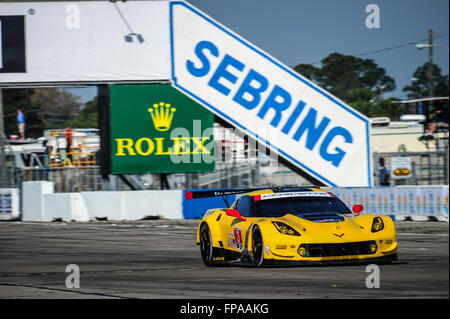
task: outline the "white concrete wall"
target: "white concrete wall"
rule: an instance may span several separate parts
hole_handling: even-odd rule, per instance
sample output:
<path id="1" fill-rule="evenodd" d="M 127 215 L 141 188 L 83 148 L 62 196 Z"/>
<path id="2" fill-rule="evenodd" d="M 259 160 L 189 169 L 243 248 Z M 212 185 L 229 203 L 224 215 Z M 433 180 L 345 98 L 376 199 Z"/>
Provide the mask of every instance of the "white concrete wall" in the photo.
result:
<path id="1" fill-rule="evenodd" d="M 154 216 L 161 215 L 169 219 L 179 219 L 183 218 L 182 209 L 182 191 L 178 190 L 169 190 L 165 191 L 141 191 L 123 192 L 124 207 L 126 219 L 134 220 L 141 219 L 146 216 L 152 215 Z"/>
<path id="2" fill-rule="evenodd" d="M 55 219 L 60 218 L 65 221 L 88 221 L 91 219 L 83 198 L 80 193 L 56 193 L 52 194 L 43 194 L 44 204 L 44 208 L 43 221 L 52 221 Z"/>
<path id="3" fill-rule="evenodd" d="M 174 190 L 166 191 L 134 191 L 112 192 L 81 192 L 90 215 L 92 219 L 100 217 L 106 217 L 112 220 L 138 220 L 150 215 L 155 216 L 159 215 L 169 219 L 183 218 L 182 211 L 182 191 Z"/>
<path id="4" fill-rule="evenodd" d="M 118 192 L 113 191 L 109 192 L 82 192 L 81 194 L 83 198 L 91 219 L 108 217 L 108 219 L 115 220 L 121 220 L 125 219 L 125 211 L 123 207 L 123 192 Z"/>
<path id="5" fill-rule="evenodd" d="M 22 221 L 42 221 L 46 219 L 45 215 L 44 202 L 44 194 L 52 194 L 54 191 L 54 183 L 46 181 L 33 181 L 29 182 L 22 182 Z"/>
<path id="6" fill-rule="evenodd" d="M 87 221 L 105 217 L 109 220 L 138 220 L 150 215 L 171 219 L 179 219 L 183 218 L 182 209 L 182 191 L 175 190 L 171 191 L 143 191 L 101 192 L 63 193 L 53 193 L 53 183 L 49 182 L 42 181 L 38 182 L 23 182 L 23 221 L 52 221 L 59 218 L 65 221 Z"/>

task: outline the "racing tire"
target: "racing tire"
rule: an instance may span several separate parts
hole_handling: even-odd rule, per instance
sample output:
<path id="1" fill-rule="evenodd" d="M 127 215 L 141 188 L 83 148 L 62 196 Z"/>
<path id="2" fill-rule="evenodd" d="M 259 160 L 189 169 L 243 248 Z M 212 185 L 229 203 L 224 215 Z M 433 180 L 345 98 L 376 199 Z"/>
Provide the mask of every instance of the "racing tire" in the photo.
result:
<path id="1" fill-rule="evenodd" d="M 202 260 L 205 265 L 209 267 L 214 266 L 213 259 L 213 248 L 211 234 L 209 228 L 207 224 L 204 224 L 201 229 L 200 234 L 200 249 Z"/>
<path id="2" fill-rule="evenodd" d="M 263 241 L 260 229 L 256 226 L 253 230 L 252 235 L 252 258 L 253 264 L 255 267 L 259 267 L 263 266 L 264 262 L 264 250 Z"/>

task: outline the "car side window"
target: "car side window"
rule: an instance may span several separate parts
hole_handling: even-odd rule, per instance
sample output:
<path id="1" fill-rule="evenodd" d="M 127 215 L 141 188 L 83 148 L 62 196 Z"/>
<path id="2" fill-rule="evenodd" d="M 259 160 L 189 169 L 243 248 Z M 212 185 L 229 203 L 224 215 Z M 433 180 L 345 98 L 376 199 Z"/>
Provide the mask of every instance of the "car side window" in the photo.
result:
<path id="1" fill-rule="evenodd" d="M 246 195 L 243 195 L 238 201 L 236 207 L 237 210 L 239 210 L 240 214 L 245 217 L 250 217 L 250 196 Z"/>

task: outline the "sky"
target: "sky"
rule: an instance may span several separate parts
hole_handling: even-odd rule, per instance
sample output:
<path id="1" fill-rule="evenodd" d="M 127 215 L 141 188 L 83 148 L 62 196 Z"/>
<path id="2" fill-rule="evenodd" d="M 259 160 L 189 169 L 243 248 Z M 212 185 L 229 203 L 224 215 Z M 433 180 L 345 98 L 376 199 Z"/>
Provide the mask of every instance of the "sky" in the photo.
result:
<path id="1" fill-rule="evenodd" d="M 385 93 L 385 97 L 406 98 L 406 93 L 401 90 L 410 83 L 414 70 L 428 61 L 428 49 L 419 50 L 412 44 L 378 53 L 364 54 L 369 52 L 403 45 L 414 42 L 428 43 L 428 29 L 432 29 L 435 37 L 434 43 L 449 47 L 449 0 L 339 0 L 194 0 L 189 0 L 190 3 L 247 40 L 288 66 L 293 67 L 299 63 L 313 64 L 320 68 L 320 61 L 331 53 L 336 52 L 347 55 L 354 55 L 366 59 L 372 59 L 381 67 L 386 69 L 388 75 L 396 81 L 397 90 Z M 449 74 L 449 51 L 435 46 L 433 50 L 434 61 L 442 70 L 442 74 Z M 370 3 L 379 6 L 380 28 L 367 28 L 365 21 L 370 13 L 366 13 L 366 8 Z M 83 101 L 89 100 L 96 95 L 96 88 L 70 90 L 75 94 L 80 95 Z"/>

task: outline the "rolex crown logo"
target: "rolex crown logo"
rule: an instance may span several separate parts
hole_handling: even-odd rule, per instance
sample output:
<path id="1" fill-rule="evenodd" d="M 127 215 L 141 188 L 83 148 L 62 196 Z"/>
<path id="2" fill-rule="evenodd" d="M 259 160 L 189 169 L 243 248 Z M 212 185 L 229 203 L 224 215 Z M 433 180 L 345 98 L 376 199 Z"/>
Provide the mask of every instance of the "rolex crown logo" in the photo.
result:
<path id="1" fill-rule="evenodd" d="M 159 102 L 161 103 L 156 103 L 150 108 L 148 110 L 151 116 L 155 129 L 159 131 L 166 131 L 170 128 L 172 121 L 174 112 L 176 111 L 176 108 L 171 107 L 169 103 Z"/>

